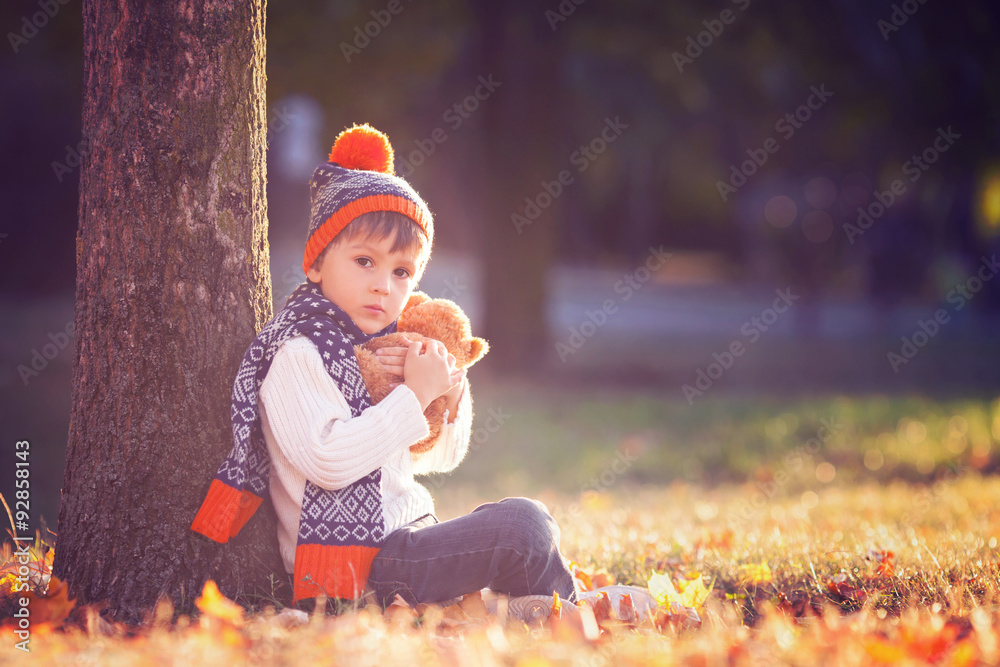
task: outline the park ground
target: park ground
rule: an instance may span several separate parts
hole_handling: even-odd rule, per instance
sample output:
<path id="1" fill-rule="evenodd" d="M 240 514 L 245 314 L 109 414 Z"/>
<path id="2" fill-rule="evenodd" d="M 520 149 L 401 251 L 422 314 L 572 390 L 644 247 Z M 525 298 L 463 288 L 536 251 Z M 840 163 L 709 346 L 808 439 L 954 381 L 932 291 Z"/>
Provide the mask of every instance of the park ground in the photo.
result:
<path id="1" fill-rule="evenodd" d="M 507 494 L 542 498 L 561 524 L 563 553 L 577 564 L 583 585 L 616 582 L 652 587 L 664 604 L 658 612 L 639 622 L 622 622 L 620 609 L 600 609 L 591 624 L 561 618 L 534 629 L 485 612 L 475 597 L 447 609 L 390 607 L 386 614 L 370 608 L 299 620 L 263 600 L 252 610 L 235 607 L 206 588 L 194 616 L 180 615 L 164 603 L 143 627 L 126 627 L 105 622 L 94 609 L 74 607 L 56 581 L 35 597 L 30 656 L 18 650 L 7 621 L 0 657 L 40 664 L 187 664 L 194 659 L 241 664 L 424 664 L 428 665 L 869 664 L 997 664 L 1000 660 L 1000 486 L 995 477 L 1000 437 L 1000 401 L 991 398 L 932 398 L 867 395 L 784 398 L 712 397 L 695 404 L 646 390 L 550 389 L 516 383 L 490 383 L 476 393 L 476 430 L 469 458 L 455 474 L 428 479 L 443 519 Z M 701 625 L 687 623 L 670 601 L 696 607 Z M 44 571 L 47 545 L 38 543 L 34 552 Z"/>

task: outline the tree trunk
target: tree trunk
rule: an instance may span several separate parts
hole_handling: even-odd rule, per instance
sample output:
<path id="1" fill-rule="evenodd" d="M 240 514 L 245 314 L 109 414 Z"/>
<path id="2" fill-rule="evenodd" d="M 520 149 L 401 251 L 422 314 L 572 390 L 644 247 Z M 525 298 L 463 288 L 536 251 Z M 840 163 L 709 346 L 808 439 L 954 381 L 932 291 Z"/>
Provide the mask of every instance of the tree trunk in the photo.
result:
<path id="1" fill-rule="evenodd" d="M 234 541 L 222 547 L 188 529 L 215 471 L 231 447 L 230 400 L 232 382 L 246 346 L 271 316 L 265 189 L 265 45 L 263 0 L 191 0 L 181 3 L 134 0 L 88 0 L 83 3 L 84 29 L 83 132 L 88 150 L 81 170 L 75 320 L 75 355 L 71 415 L 54 570 L 81 604 L 106 601 L 112 618 L 135 623 L 163 593 L 186 612 L 207 578 L 215 578 L 225 594 L 242 598 L 271 593 L 268 574 L 284 576 L 278 555 L 273 512 L 261 511 Z"/>
<path id="2" fill-rule="evenodd" d="M 527 225 L 515 226 L 511 214 L 525 215 L 526 197 L 535 201 L 543 191 L 542 182 L 557 180 L 559 171 L 569 167 L 569 154 L 558 156 L 559 141 L 553 120 L 558 110 L 559 93 L 556 56 L 559 38 L 551 31 L 536 3 L 526 0 L 499 2 L 480 0 L 472 4 L 478 30 L 479 62 L 483 76 L 492 75 L 503 86 L 482 110 L 486 155 L 483 161 L 484 238 L 483 243 L 485 306 L 484 334 L 491 342 L 490 367 L 498 371 L 543 372 L 542 362 L 552 354 L 546 317 L 546 273 L 553 261 L 561 206 L 557 198 L 544 193 L 542 213 Z"/>

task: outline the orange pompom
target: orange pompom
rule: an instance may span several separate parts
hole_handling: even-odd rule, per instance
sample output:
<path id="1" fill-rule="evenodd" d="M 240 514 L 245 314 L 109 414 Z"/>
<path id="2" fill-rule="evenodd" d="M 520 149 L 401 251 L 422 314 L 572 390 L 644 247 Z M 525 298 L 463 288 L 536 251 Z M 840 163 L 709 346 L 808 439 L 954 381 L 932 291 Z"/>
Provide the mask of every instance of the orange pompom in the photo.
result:
<path id="1" fill-rule="evenodd" d="M 330 152 L 329 160 L 344 168 L 374 171 L 394 175 L 393 150 L 386 135 L 367 124 L 355 125 L 341 133 L 337 138 Z"/>

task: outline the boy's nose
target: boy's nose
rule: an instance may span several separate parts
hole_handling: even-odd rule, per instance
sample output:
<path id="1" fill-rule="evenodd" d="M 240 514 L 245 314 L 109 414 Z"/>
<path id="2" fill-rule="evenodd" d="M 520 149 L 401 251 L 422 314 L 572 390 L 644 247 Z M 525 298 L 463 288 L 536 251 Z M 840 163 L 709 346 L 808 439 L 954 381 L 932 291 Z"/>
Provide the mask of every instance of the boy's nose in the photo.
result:
<path id="1" fill-rule="evenodd" d="M 373 280 L 371 287 L 373 292 L 381 294 L 388 294 L 390 287 L 390 280 L 388 275 L 377 275 Z"/>

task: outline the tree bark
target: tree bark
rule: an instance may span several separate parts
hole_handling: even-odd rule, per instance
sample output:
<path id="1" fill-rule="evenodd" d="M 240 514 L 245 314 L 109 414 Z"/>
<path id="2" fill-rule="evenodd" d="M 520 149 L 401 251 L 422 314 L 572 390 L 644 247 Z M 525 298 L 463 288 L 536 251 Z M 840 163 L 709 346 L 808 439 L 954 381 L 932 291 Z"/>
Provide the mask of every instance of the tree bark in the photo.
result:
<path id="1" fill-rule="evenodd" d="M 84 79 L 83 132 L 88 150 L 81 170 L 75 320 L 76 336 L 71 416 L 54 570 L 81 604 L 105 601 L 112 618 L 135 623 L 164 594 L 186 612 L 207 578 L 215 578 L 225 594 L 245 600 L 272 593 L 268 574 L 285 578 L 278 554 L 273 513 L 268 502 L 237 538 L 223 547 L 188 529 L 215 471 L 231 447 L 230 400 L 232 382 L 246 346 L 271 316 L 265 189 L 265 0 L 189 0 L 180 3 L 139 0 L 88 0 L 84 2 Z"/>
<path id="2" fill-rule="evenodd" d="M 498 2 L 479 0 L 471 5 L 477 23 L 478 61 L 483 75 L 493 75 L 504 86 L 481 111 L 486 151 L 482 189 L 484 205 L 483 245 L 485 308 L 484 334 L 491 342 L 490 367 L 500 372 L 541 373 L 552 350 L 546 317 L 546 274 L 554 258 L 561 202 L 545 193 L 551 203 L 530 225 L 516 226 L 511 214 L 525 215 L 526 197 L 535 200 L 542 191 L 542 182 L 557 180 L 559 171 L 569 166 L 568 156 L 558 156 L 559 143 L 554 121 L 560 100 L 557 72 L 558 36 L 553 36 L 538 5 L 528 0 Z"/>

